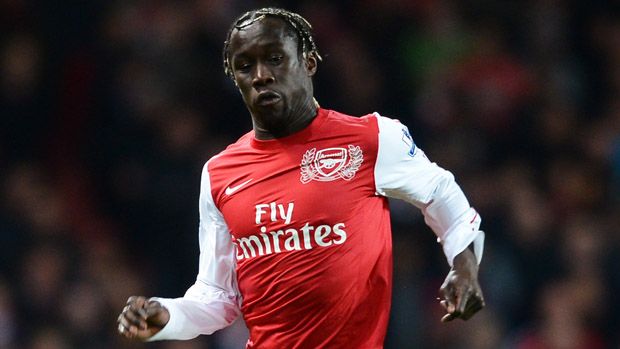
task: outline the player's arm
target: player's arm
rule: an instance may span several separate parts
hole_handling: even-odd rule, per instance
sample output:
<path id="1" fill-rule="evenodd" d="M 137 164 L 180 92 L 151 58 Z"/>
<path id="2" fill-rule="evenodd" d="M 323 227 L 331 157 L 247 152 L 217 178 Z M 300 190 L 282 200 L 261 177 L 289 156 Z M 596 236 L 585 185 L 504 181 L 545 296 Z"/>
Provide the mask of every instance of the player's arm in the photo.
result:
<path id="1" fill-rule="evenodd" d="M 172 299 L 168 298 L 160 298 L 130 297 L 127 304 L 118 318 L 118 331 L 123 336 L 147 341 L 170 339 L 190 339 L 202 334 L 210 334 L 231 324 L 240 314 L 239 306 L 240 298 L 236 281 L 235 269 L 236 265 L 235 249 L 227 226 L 222 215 L 213 202 L 208 171 L 205 164 L 202 177 L 199 208 L 200 214 L 199 240 L 200 246 L 199 272 L 196 282 L 187 291 L 184 297 Z"/>
<path id="2" fill-rule="evenodd" d="M 448 312 L 442 321 L 448 321 L 457 318 L 467 319 L 484 306 L 483 296 L 478 281 L 478 265 L 481 261 L 484 242 L 484 233 L 479 230 L 481 219 L 479 215 L 470 205 L 461 189 L 455 181 L 452 174 L 429 160 L 421 149 L 417 148 L 412 139 L 406 126 L 394 120 L 377 116 L 379 131 L 379 142 L 375 173 L 376 190 L 378 194 L 405 200 L 421 209 L 426 223 L 437 236 L 451 269 L 440 291 L 444 299 L 442 303 Z M 473 252 L 467 247 L 473 245 Z"/>

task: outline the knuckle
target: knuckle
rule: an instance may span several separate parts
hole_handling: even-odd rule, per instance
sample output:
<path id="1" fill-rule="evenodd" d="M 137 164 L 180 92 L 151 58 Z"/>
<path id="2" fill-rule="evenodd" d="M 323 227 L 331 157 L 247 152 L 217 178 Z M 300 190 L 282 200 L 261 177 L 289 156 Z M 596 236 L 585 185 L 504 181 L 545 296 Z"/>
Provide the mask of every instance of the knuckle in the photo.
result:
<path id="1" fill-rule="evenodd" d="M 119 328 L 121 326 L 126 329 L 128 328 L 128 324 L 127 320 L 123 318 L 123 319 L 120 320 Z"/>

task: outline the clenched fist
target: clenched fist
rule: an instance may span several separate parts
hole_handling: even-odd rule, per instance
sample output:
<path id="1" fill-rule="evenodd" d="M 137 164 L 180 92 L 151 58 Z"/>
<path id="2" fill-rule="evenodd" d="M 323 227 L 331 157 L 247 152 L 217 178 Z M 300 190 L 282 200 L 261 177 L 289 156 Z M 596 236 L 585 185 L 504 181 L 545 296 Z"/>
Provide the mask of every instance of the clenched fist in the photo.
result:
<path id="1" fill-rule="evenodd" d="M 443 298 L 440 303 L 444 308 L 446 313 L 440 321 L 445 322 L 450 321 L 456 318 L 467 320 L 484 307 L 485 303 L 481 288 L 478 279 L 478 267 L 475 255 L 468 249 L 467 249 L 454 258 L 454 266 L 450 271 L 440 289 L 440 293 Z"/>
<path id="2" fill-rule="evenodd" d="M 149 300 L 145 297 L 139 296 L 133 296 L 128 299 L 127 304 L 123 309 L 117 320 L 118 324 L 118 332 L 127 338 L 132 339 L 146 340 L 154 335 L 162 329 L 169 321 L 170 315 L 167 309 L 158 302 Z"/>

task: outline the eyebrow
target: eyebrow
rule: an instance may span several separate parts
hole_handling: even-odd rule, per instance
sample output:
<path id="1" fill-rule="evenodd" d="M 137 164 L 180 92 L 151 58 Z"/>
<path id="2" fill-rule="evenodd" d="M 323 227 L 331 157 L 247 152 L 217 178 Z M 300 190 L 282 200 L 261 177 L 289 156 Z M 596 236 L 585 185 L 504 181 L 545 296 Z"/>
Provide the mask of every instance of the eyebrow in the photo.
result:
<path id="1" fill-rule="evenodd" d="M 273 48 L 281 49 L 285 46 L 284 45 L 281 40 L 275 40 L 264 43 L 259 43 L 260 46 L 265 49 L 275 49 Z M 231 57 L 231 59 L 246 56 L 246 50 L 243 51 L 234 53 Z"/>

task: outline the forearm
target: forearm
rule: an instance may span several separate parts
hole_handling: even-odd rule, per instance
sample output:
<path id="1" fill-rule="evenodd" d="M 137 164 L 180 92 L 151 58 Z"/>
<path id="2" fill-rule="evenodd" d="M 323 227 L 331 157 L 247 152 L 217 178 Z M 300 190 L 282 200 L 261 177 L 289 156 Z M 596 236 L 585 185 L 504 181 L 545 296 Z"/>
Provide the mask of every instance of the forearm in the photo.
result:
<path id="1" fill-rule="evenodd" d="M 473 244 L 475 253 L 473 258 L 478 264 L 482 257 L 484 237 L 484 233 L 479 230 L 481 219 L 480 215 L 470 205 L 464 194 L 450 173 L 442 169 L 437 169 L 436 188 L 429 199 L 429 203 L 421 207 L 427 224 L 435 233 L 442 246 L 449 264 L 453 267 L 454 259 L 469 246 Z"/>
<path id="2" fill-rule="evenodd" d="M 166 325 L 163 329 L 149 340 L 179 339 L 190 339 L 202 334 L 210 334 L 231 324 L 239 316 L 240 312 L 237 295 L 228 291 L 205 285 L 205 284 L 199 281 L 188 289 L 184 297 L 172 299 L 166 298 L 152 298 L 161 303 L 169 312 L 170 318 Z"/>
<path id="3" fill-rule="evenodd" d="M 174 339 L 179 340 L 191 339 L 203 334 L 210 334 L 231 324 L 239 316 L 239 308 L 231 302 L 219 300 L 214 300 L 208 303 L 184 298 L 169 299 L 163 298 L 153 298 L 160 303 L 168 310 L 170 316 L 169 320 L 162 330 L 148 340 L 150 341 Z"/>

